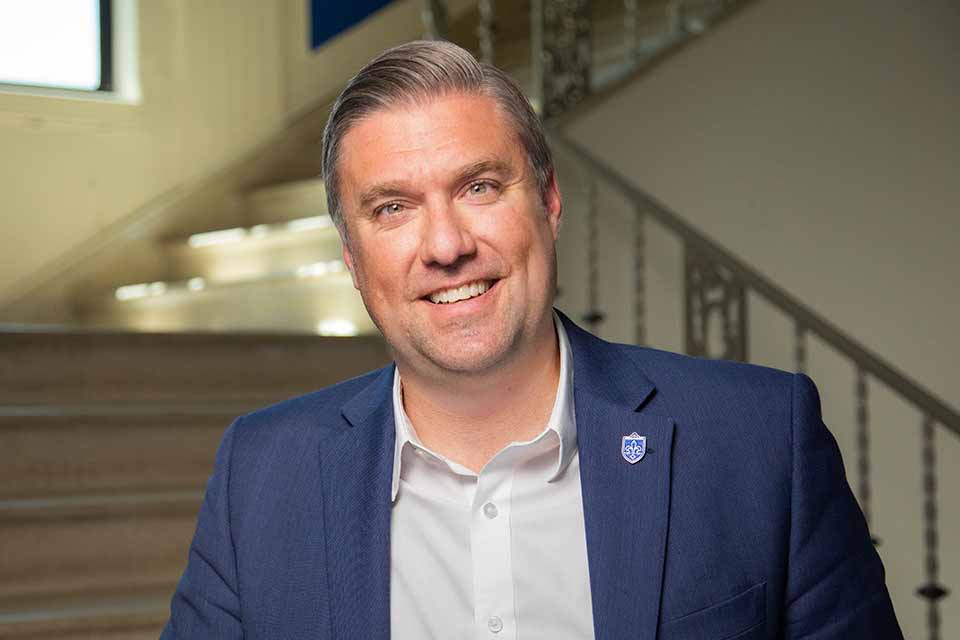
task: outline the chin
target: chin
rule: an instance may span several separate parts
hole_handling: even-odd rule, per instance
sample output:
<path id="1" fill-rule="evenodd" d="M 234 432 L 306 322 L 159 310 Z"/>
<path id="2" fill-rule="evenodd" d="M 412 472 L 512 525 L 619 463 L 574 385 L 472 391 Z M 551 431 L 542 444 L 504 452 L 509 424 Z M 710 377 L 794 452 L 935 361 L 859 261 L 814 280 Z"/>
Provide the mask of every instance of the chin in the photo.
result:
<path id="1" fill-rule="evenodd" d="M 493 352 L 473 352 L 450 354 L 439 354 L 429 359 L 439 368 L 452 373 L 465 374 L 480 374 L 494 369 L 507 358 L 507 353 L 499 350 Z"/>
<path id="2" fill-rule="evenodd" d="M 501 340 L 497 340 L 491 343 L 480 344 L 475 340 L 467 340 L 465 345 L 463 340 L 453 340 L 448 344 L 441 345 L 433 342 L 422 351 L 423 356 L 436 367 L 446 372 L 460 374 L 481 374 L 494 369 L 509 359 L 510 345 Z"/>

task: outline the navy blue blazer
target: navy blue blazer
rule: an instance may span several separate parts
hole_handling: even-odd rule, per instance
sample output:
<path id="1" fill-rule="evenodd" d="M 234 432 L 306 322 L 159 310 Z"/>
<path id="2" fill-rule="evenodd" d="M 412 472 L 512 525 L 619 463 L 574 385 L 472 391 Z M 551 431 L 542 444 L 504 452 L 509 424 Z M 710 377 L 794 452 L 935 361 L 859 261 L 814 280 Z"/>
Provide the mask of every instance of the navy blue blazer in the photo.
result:
<path id="1" fill-rule="evenodd" d="M 782 638 L 902 639 L 885 584 L 882 564 L 870 541 L 864 519 L 847 484 L 837 444 L 821 421 L 818 394 L 809 378 L 751 365 L 696 359 L 650 349 L 604 342 L 564 319 L 573 353 L 575 407 L 595 636 L 597 640 L 747 640 Z M 244 416 L 229 427 L 217 455 L 185 571 L 174 596 L 163 639 L 377 639 L 389 637 L 391 480 L 394 443 L 392 366 Z M 634 432 L 647 437 L 647 451 L 640 463 L 628 464 L 621 455 L 621 437 Z"/>

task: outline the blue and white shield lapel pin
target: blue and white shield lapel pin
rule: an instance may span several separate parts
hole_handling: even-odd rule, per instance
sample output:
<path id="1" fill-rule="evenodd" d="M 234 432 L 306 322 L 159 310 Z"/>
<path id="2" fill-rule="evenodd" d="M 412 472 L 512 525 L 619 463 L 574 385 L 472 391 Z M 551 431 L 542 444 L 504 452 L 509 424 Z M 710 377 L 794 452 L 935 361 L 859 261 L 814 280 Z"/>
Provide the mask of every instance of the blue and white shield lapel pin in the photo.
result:
<path id="1" fill-rule="evenodd" d="M 646 436 L 640 436 L 638 433 L 634 432 L 629 435 L 623 437 L 621 451 L 624 460 L 630 464 L 634 464 L 642 460 L 646 452 Z"/>

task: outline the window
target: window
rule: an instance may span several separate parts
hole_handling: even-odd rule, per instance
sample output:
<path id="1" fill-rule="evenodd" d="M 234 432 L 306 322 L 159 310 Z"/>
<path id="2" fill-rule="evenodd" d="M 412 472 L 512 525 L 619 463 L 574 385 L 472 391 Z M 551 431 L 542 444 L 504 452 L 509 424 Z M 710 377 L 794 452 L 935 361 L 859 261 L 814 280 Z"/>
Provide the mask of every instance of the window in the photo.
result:
<path id="1" fill-rule="evenodd" d="M 0 83 L 6 84 L 88 91 L 111 91 L 113 87 L 112 57 L 111 0 L 0 0 Z"/>

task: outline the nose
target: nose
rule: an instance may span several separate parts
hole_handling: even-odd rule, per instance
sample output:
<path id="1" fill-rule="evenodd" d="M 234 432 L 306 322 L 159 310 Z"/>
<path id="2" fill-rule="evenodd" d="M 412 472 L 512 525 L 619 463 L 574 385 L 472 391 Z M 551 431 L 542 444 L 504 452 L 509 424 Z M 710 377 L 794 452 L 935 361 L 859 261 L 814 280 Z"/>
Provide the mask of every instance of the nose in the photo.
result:
<path id="1" fill-rule="evenodd" d="M 451 204 L 430 207 L 425 217 L 421 240 L 420 257 L 424 264 L 448 267 L 453 266 L 464 257 L 472 255 L 476 252 L 476 242 L 467 222 Z"/>

